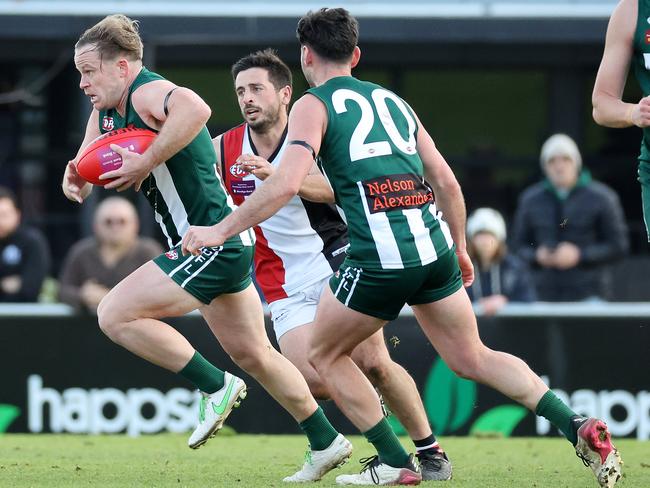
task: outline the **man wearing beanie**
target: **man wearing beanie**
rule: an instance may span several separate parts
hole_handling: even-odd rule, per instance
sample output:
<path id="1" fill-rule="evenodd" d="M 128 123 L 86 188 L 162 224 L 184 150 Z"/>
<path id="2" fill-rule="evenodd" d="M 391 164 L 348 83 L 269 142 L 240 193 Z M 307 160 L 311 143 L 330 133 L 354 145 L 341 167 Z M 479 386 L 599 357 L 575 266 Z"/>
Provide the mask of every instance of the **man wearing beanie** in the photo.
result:
<path id="1" fill-rule="evenodd" d="M 624 255 L 628 249 L 627 227 L 618 196 L 612 189 L 601 183 L 592 180 L 589 172 L 582 165 L 582 159 L 578 147 L 568 135 L 555 134 L 544 143 L 541 150 L 540 161 L 545 179 L 526 189 L 521 195 L 515 217 L 512 235 L 513 250 L 531 266 L 539 301 L 579 301 L 597 298 L 606 299 L 610 296 L 609 265 Z"/>

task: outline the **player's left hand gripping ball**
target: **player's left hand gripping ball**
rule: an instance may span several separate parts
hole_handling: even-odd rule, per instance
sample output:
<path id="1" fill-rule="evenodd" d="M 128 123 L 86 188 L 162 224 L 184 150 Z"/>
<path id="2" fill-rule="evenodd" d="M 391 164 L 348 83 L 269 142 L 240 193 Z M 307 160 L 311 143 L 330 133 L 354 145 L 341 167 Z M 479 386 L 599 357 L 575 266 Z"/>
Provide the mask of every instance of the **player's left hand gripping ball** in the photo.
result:
<path id="1" fill-rule="evenodd" d="M 125 147 L 122 147 L 116 144 L 111 144 L 110 148 L 120 156 L 122 160 L 122 165 L 117 169 L 107 172 L 100 176 L 100 180 L 111 179 L 115 179 L 104 186 L 108 189 L 117 188 L 117 191 L 124 191 L 133 185 L 138 192 L 142 183 L 153 169 L 144 156 Z"/>
<path id="2" fill-rule="evenodd" d="M 197 255 L 201 254 L 201 249 L 204 247 L 215 247 L 223 244 L 226 238 L 222 238 L 216 230 L 216 226 L 191 226 L 185 235 L 182 242 L 182 251 L 183 255 L 190 254 Z"/>

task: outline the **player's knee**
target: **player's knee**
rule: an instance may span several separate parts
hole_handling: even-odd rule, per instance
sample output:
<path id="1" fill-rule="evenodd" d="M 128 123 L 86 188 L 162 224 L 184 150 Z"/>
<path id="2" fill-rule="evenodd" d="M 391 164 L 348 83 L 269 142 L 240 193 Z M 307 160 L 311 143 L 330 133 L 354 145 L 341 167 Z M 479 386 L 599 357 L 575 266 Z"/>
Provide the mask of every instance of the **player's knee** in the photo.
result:
<path id="1" fill-rule="evenodd" d="M 108 296 L 106 296 L 101 301 L 97 310 L 98 322 L 99 326 L 103 333 L 116 343 L 120 343 L 120 334 L 124 327 L 121 322 L 119 312 L 116 311 L 116 307 L 110 306 Z"/>
<path id="2" fill-rule="evenodd" d="M 326 352 L 324 349 L 317 346 L 313 346 L 308 348 L 307 355 L 307 360 L 313 369 L 320 374 L 325 365 L 326 356 Z"/>
<path id="3" fill-rule="evenodd" d="M 389 365 L 382 361 L 374 360 L 362 361 L 359 367 L 373 385 L 380 388 L 387 383 L 390 369 Z"/>
<path id="4" fill-rule="evenodd" d="M 264 352 L 257 348 L 243 347 L 236 347 L 236 348 L 229 350 L 228 353 L 232 360 L 242 369 L 254 377 L 265 370 L 267 362 L 265 358 Z"/>
<path id="5" fill-rule="evenodd" d="M 474 380 L 480 377 L 480 372 L 481 360 L 479 354 L 474 354 L 470 355 L 464 355 L 453 360 L 446 361 L 450 369 L 459 377 L 465 379 Z"/>

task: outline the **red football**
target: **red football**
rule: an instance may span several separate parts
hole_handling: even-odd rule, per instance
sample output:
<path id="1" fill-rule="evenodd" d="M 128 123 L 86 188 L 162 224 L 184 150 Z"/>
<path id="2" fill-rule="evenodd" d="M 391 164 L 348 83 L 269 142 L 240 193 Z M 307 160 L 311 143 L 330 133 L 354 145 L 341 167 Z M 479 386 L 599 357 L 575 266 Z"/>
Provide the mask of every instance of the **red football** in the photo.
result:
<path id="1" fill-rule="evenodd" d="M 151 130 L 136 128 L 123 128 L 106 133 L 98 137 L 87 146 L 79 157 L 76 165 L 78 174 L 90 183 L 103 186 L 112 180 L 100 180 L 98 176 L 121 167 L 122 162 L 121 156 L 109 148 L 112 143 L 141 154 L 150 146 L 157 134 Z"/>

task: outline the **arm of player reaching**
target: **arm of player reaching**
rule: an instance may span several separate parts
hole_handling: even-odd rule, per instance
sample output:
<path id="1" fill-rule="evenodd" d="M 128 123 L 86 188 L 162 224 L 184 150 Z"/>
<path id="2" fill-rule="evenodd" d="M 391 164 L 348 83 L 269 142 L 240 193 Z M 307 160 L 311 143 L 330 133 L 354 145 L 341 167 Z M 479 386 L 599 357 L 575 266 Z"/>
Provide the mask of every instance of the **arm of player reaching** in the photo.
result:
<path id="1" fill-rule="evenodd" d="M 465 229 L 466 217 L 466 211 L 464 199 L 460 186 L 454 174 L 444 158 L 437 149 L 431 137 L 418 119 L 417 148 L 424 167 L 425 180 L 432 186 L 435 197 L 436 207 L 442 212 L 444 219 L 449 225 L 452 237 L 456 246 L 456 252 L 461 270 L 464 285 L 467 287 L 471 285 L 474 279 L 473 265 L 466 251 L 466 233 Z"/>
<path id="2" fill-rule="evenodd" d="M 62 189 L 64 194 L 69 200 L 81 203 L 89 195 L 92 190 L 93 185 L 87 182 L 77 173 L 76 166 L 77 159 L 87 145 L 95 139 L 100 136 L 99 123 L 99 113 L 93 108 L 88 120 L 85 133 L 84 138 L 75 158 L 67 163 L 64 173 L 62 184 Z"/>
<path id="3" fill-rule="evenodd" d="M 645 97 L 637 104 L 623 102 L 622 97 L 633 52 L 634 35 L 638 8 L 636 0 L 623 0 L 616 7 L 609 21 L 603 55 L 596 79 L 592 95 L 593 117 L 598 124 L 609 127 L 626 127 L 634 125 L 641 127 L 650 126 L 650 97 Z"/>
<path id="4" fill-rule="evenodd" d="M 304 180 L 298 193 L 299 196 L 307 200 L 318 203 L 335 203 L 334 194 L 332 188 L 319 169 L 317 164 L 314 162 L 310 171 Z M 264 182 L 275 170 L 274 166 L 262 157 L 250 154 L 244 154 L 239 157 L 238 160 L 242 170 L 253 174 Z"/>
<path id="5" fill-rule="evenodd" d="M 335 198 L 333 190 L 330 184 L 321 172 L 316 163 L 314 163 L 309 173 L 305 179 L 298 194 L 303 198 L 310 201 L 318 203 L 335 203 Z"/>
<path id="6" fill-rule="evenodd" d="M 192 226 L 183 238 L 182 247 L 183 253 L 199 254 L 201 247 L 222 245 L 226 239 L 258 224 L 277 212 L 281 208 L 299 191 L 303 182 L 313 165 L 312 153 L 304 145 L 291 144 L 291 141 L 302 141 L 308 144 L 318 153 L 327 119 L 325 109 L 321 102 L 311 95 L 306 95 L 296 102 L 289 117 L 288 138 L 289 142 L 279 166 L 260 188 L 253 192 L 240 207 L 223 220 L 215 225 L 206 227 Z"/>
<path id="7" fill-rule="evenodd" d="M 211 115 L 211 109 L 196 93 L 189 89 L 176 86 L 165 80 L 159 80 L 141 86 L 132 94 L 132 103 L 139 116 L 150 125 L 158 125 L 159 133 L 149 148 L 141 155 L 115 145 L 110 147 L 122 157 L 123 163 L 119 169 L 104 174 L 99 178 L 104 179 L 117 178 L 104 186 L 108 189 L 115 188 L 122 191 L 134 185 L 137 192 L 142 182 L 153 169 L 173 156 L 190 143 L 204 127 Z"/>

